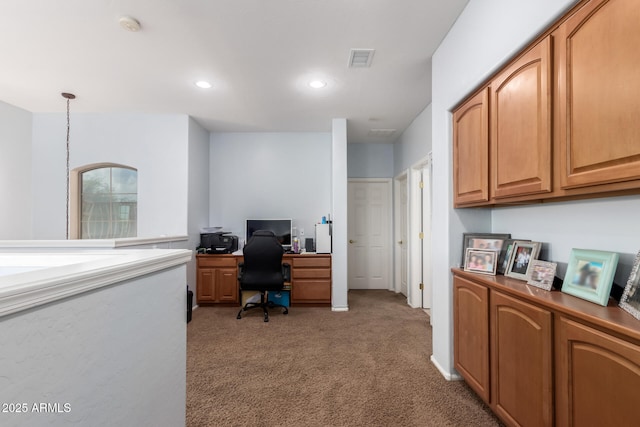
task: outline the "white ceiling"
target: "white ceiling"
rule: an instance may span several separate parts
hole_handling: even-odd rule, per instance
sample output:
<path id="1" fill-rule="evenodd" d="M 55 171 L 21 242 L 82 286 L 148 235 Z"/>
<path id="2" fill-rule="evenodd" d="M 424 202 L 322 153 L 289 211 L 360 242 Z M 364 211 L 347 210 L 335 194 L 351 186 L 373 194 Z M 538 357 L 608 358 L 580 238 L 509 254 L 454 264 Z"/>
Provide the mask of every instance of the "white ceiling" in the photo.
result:
<path id="1" fill-rule="evenodd" d="M 245 132 L 330 131 L 332 117 L 348 118 L 349 142 L 387 142 L 395 139 L 431 100 L 431 55 L 469 0 L 2 0 L 0 7 L 0 100 L 33 112 L 63 112 L 66 104 L 60 92 L 73 92 L 78 98 L 71 103 L 72 112 L 132 112 L 189 114 L 210 131 Z M 347 63 L 351 48 L 376 48 L 371 68 L 349 69 Z M 138 33 L 125 32 L 117 22 L 124 14 L 140 20 L 143 29 Z M 399 129 L 392 138 L 366 137 L 371 128 Z M 328 86 L 321 90 L 309 88 L 308 81 L 313 78 L 328 80 Z M 195 87 L 194 82 L 202 79 L 212 81 L 214 88 L 206 90 Z"/>

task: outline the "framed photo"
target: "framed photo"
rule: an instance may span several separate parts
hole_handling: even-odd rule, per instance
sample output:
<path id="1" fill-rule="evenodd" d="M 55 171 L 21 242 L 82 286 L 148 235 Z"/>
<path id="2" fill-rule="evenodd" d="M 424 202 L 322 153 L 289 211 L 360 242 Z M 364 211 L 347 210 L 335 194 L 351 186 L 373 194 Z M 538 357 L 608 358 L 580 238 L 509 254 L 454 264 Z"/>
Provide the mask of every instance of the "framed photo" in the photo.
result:
<path id="1" fill-rule="evenodd" d="M 618 253 L 590 250 L 572 249 L 571 255 L 561 291 L 572 295 L 603 306 L 607 305 L 619 257 Z"/>
<path id="2" fill-rule="evenodd" d="M 530 264 L 527 276 L 528 276 L 528 284 L 545 290 L 550 291 L 553 285 L 557 267 L 557 263 L 536 260 L 532 260 Z"/>
<path id="3" fill-rule="evenodd" d="M 497 273 L 500 274 L 504 274 L 507 268 L 511 255 L 513 248 L 515 242 L 530 242 L 530 240 L 520 240 L 508 239 L 504 241 L 502 249 L 500 253 L 498 264 Z"/>
<path id="4" fill-rule="evenodd" d="M 505 240 L 510 239 L 511 235 L 510 234 L 476 233 L 463 233 L 462 257 L 462 261 L 461 263 L 464 267 L 466 259 L 466 251 L 468 248 L 501 251 Z"/>
<path id="5" fill-rule="evenodd" d="M 499 254 L 499 251 L 495 250 L 491 250 L 468 248 L 466 252 L 464 267 L 464 270 L 471 272 L 492 275 L 496 275 L 497 262 Z"/>
<path id="6" fill-rule="evenodd" d="M 510 258 L 505 271 L 505 276 L 507 276 L 522 280 L 528 280 L 527 274 L 531 260 L 536 260 L 539 254 L 541 246 L 541 242 L 530 242 L 516 241 L 514 243 Z"/>
<path id="7" fill-rule="evenodd" d="M 640 253 L 639 251 L 636 257 L 628 280 L 619 304 L 621 308 L 629 313 L 637 319 L 640 320 L 640 271 L 639 273 L 640 265 Z"/>

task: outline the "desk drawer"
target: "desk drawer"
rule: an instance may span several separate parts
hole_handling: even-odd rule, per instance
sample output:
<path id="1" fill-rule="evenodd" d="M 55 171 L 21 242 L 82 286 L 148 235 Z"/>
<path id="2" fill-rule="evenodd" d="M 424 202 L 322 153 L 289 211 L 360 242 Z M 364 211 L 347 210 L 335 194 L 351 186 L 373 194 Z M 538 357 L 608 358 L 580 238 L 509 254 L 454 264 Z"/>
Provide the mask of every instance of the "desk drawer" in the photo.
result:
<path id="1" fill-rule="evenodd" d="M 331 270 L 328 268 L 306 268 L 302 269 L 298 268 L 295 268 L 292 273 L 292 277 L 294 280 L 299 279 L 331 279 Z"/>
<path id="2" fill-rule="evenodd" d="M 231 256 L 214 256 L 201 256 L 197 257 L 197 263 L 198 267 L 213 267 L 211 268 L 222 267 L 235 268 L 237 265 L 237 257 Z"/>
<path id="3" fill-rule="evenodd" d="M 291 292 L 291 298 L 292 302 L 305 303 L 331 303 L 331 281 L 327 280 L 302 280 L 294 282 Z"/>
<path id="4" fill-rule="evenodd" d="M 293 267 L 297 268 L 316 267 L 331 267 L 331 258 L 327 256 L 304 255 L 299 257 L 295 257 L 292 259 L 293 263 Z"/>

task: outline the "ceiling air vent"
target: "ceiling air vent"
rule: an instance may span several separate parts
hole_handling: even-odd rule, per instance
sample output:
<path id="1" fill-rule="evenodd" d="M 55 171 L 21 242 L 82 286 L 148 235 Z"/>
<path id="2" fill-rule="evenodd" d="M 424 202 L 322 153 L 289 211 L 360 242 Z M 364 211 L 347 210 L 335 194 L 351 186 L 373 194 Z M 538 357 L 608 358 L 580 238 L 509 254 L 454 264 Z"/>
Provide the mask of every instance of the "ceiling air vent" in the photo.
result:
<path id="1" fill-rule="evenodd" d="M 361 68 L 370 67 L 374 55 L 375 49 L 351 49 L 349 58 L 348 67 L 351 68 Z"/>
<path id="2" fill-rule="evenodd" d="M 390 137 L 394 135 L 396 133 L 396 129 L 370 129 L 368 133 L 368 136 L 373 137 Z"/>

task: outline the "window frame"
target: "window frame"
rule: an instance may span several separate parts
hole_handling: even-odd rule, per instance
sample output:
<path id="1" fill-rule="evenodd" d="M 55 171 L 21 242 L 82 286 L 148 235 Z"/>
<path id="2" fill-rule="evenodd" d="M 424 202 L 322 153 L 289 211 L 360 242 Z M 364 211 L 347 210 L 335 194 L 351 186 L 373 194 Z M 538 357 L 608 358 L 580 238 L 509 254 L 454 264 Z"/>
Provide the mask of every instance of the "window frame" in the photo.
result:
<path id="1" fill-rule="evenodd" d="M 69 239 L 82 240 L 82 197 L 82 174 L 93 170 L 107 168 L 119 168 L 133 170 L 137 175 L 138 169 L 131 166 L 121 164 L 105 162 L 86 165 L 73 169 L 70 173 L 70 189 L 69 230 Z M 136 194 L 136 204 L 137 202 L 137 193 Z"/>

